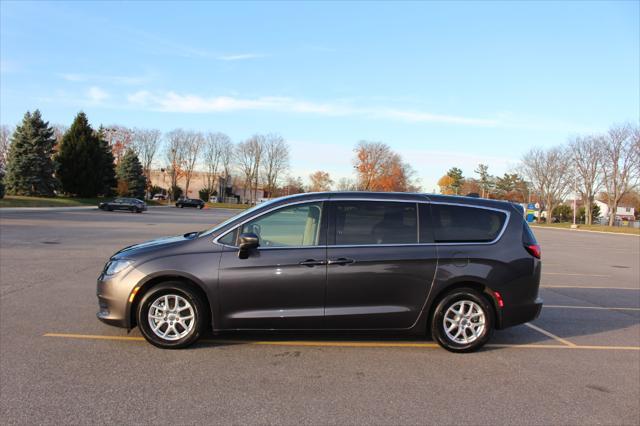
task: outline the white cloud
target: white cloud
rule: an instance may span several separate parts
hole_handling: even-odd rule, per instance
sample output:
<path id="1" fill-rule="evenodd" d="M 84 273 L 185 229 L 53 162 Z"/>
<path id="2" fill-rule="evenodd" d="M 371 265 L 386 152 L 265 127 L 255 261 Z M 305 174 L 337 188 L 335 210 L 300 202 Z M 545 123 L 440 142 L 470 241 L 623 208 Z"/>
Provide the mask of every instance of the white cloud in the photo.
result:
<path id="1" fill-rule="evenodd" d="M 216 59 L 224 61 L 233 61 L 253 59 L 262 58 L 267 56 L 268 55 L 251 53 L 247 53 L 245 54 L 236 54 L 222 55 L 217 57 Z"/>
<path id="2" fill-rule="evenodd" d="M 287 97 L 269 97 L 245 98 L 226 96 L 205 97 L 189 94 L 180 94 L 172 91 L 160 94 L 154 94 L 144 90 L 128 95 L 129 102 L 136 106 L 158 111 L 188 113 L 210 113 L 249 110 L 270 111 L 290 113 L 312 114 L 326 116 L 357 116 L 367 118 L 420 123 L 437 123 L 492 127 L 498 126 L 502 123 L 496 119 L 434 114 L 424 111 L 370 107 L 361 107 L 353 104 L 341 102 L 315 102 L 295 99 Z"/>
<path id="3" fill-rule="evenodd" d="M 132 76 L 112 75 L 94 74 L 72 73 L 63 73 L 58 75 L 66 81 L 75 82 L 89 82 L 108 83 L 124 85 L 138 85 L 143 84 L 149 81 L 149 76 Z"/>
<path id="4" fill-rule="evenodd" d="M 86 94 L 88 100 L 94 103 L 100 103 L 110 97 L 109 93 L 100 88 L 96 86 L 91 86 L 88 90 Z"/>

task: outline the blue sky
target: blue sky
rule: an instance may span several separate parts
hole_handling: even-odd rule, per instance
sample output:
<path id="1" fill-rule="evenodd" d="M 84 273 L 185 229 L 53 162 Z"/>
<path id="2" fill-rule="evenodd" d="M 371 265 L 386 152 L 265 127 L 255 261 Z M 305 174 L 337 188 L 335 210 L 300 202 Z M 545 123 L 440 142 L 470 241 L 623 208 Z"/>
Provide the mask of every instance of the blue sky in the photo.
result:
<path id="1" fill-rule="evenodd" d="M 292 174 L 305 177 L 316 169 L 329 171 L 334 179 L 352 175 L 353 146 L 362 139 L 386 142 L 418 171 L 424 191 L 432 191 L 438 178 L 451 166 L 459 166 L 469 176 L 480 161 L 489 164 L 491 173 L 500 174 L 515 167 L 520 156 L 531 147 L 561 144 L 572 134 L 604 131 L 611 123 L 640 120 L 640 15 L 639 2 L 543 2 L 303 3 L 109 2 L 35 3 L 2 1 L 0 33 L 0 119 L 3 124 L 17 124 L 25 111 L 39 108 L 51 123 L 70 124 L 77 111 L 84 110 L 93 124 L 113 124 L 169 130 L 180 127 L 203 131 L 223 131 L 238 142 L 254 133 L 280 132 L 292 146 Z"/>

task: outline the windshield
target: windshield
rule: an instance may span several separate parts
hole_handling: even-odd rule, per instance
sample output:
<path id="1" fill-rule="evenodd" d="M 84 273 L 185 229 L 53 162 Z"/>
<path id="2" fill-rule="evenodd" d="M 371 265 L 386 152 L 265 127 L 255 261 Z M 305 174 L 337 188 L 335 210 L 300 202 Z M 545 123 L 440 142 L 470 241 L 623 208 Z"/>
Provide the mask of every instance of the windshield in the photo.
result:
<path id="1" fill-rule="evenodd" d="M 278 199 L 274 199 L 263 203 L 258 204 L 231 217 L 221 223 L 210 229 L 202 233 L 200 236 L 207 236 L 223 228 L 232 222 L 242 217 L 249 215 L 258 209 L 272 204 Z"/>

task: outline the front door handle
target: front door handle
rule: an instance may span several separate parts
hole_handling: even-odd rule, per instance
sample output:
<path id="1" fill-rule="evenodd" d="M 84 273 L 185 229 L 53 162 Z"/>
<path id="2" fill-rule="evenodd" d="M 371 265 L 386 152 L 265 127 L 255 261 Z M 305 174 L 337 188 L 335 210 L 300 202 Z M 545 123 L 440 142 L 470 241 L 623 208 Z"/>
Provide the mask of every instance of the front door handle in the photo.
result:
<path id="1" fill-rule="evenodd" d="M 298 264 L 310 267 L 324 265 L 326 264 L 326 262 L 322 260 L 309 259 L 302 261 Z"/>
<path id="2" fill-rule="evenodd" d="M 340 258 L 336 259 L 332 259 L 328 261 L 328 264 L 331 265 L 343 265 L 355 263 L 355 261 L 354 259 L 346 258 Z"/>

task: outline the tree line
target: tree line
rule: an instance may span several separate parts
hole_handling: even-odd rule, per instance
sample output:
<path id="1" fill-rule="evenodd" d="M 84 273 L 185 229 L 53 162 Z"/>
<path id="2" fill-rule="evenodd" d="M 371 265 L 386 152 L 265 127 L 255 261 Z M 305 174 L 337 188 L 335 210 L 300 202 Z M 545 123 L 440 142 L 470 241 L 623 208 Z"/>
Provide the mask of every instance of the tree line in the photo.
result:
<path id="1" fill-rule="evenodd" d="M 109 196 L 116 192 L 122 196 L 143 197 L 147 182 L 137 154 L 133 149 L 126 149 L 120 158 L 116 161 L 106 135 L 107 130 L 102 127 L 96 130 L 91 127 L 85 114 L 81 112 L 77 115 L 69 128 L 55 127 L 43 120 L 40 112 L 36 110 L 25 114 L 21 123 L 11 132 L 6 126 L 2 126 L 0 149 L 0 168 L 2 172 L 2 191 L 12 195 L 53 196 L 60 193 L 81 197 Z"/>
<path id="2" fill-rule="evenodd" d="M 592 224 L 595 207 L 594 203 L 597 197 L 609 206 L 609 224 L 613 225 L 617 209 L 624 197 L 637 192 L 640 185 L 640 128 L 630 123 L 612 125 L 604 134 L 577 135 L 570 138 L 566 144 L 549 148 L 534 147 L 524 154 L 514 173 L 506 173 L 501 177 L 489 175 L 487 164 L 479 164 L 475 172 L 479 178 L 464 178 L 460 169 L 455 167 L 451 168 L 438 182 L 441 192 L 447 194 L 461 194 L 475 193 L 482 197 L 504 199 L 521 202 L 537 201 L 541 207 L 539 221 L 544 211 L 549 219 L 571 193 L 580 197 L 584 206 L 584 210 L 593 214 L 585 214 L 585 224 Z M 568 206 L 558 209 L 558 215 L 566 217 Z"/>
<path id="3" fill-rule="evenodd" d="M 241 187 L 248 202 L 257 203 L 260 188 L 264 197 L 273 197 L 309 191 L 346 190 L 390 191 L 418 191 L 419 187 L 412 167 L 387 145 L 381 142 L 361 141 L 354 148 L 353 164 L 355 173 L 352 178 L 343 178 L 335 182 L 327 171 L 317 170 L 309 175 L 309 184 L 305 185 L 300 177 L 290 176 L 290 147 L 287 141 L 278 133 L 256 134 L 235 144 L 227 134 L 219 132 L 200 132 L 178 128 L 163 134 L 159 130 L 132 128 L 118 125 L 104 126 L 94 129 L 83 111 L 77 115 L 69 128 L 63 125 L 51 125 L 43 120 L 40 111 L 26 113 L 21 123 L 13 131 L 3 124 L 0 145 L 0 173 L 7 172 L 3 180 L 10 195 L 50 196 L 57 194 L 85 197 L 107 196 L 114 194 L 138 197 L 151 196 L 159 192 L 166 192 L 174 199 L 188 193 L 197 172 L 202 177 L 204 186 L 199 195 L 203 200 L 219 194 L 221 198 L 231 195 L 226 188 Z M 169 188 L 152 187 L 151 173 L 156 168 L 169 179 Z"/>

